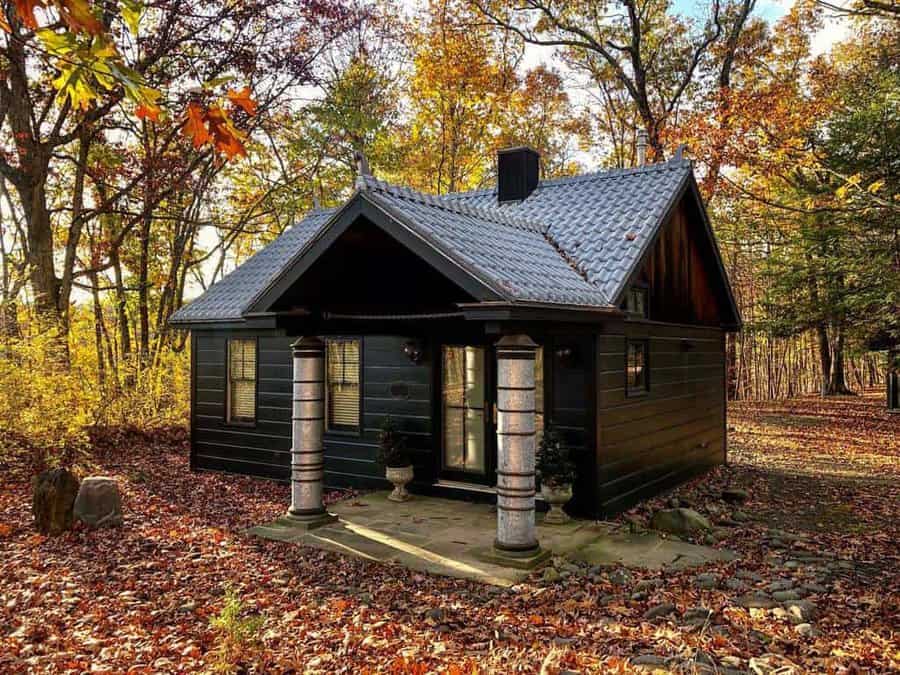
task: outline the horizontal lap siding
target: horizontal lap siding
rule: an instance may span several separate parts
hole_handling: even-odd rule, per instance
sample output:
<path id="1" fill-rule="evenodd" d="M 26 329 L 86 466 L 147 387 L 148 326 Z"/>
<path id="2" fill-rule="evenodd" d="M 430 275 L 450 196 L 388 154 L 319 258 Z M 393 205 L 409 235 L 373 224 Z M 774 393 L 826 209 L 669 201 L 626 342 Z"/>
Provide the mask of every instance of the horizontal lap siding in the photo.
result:
<path id="1" fill-rule="evenodd" d="M 724 460 L 725 446 L 724 355 L 723 333 L 718 329 L 635 322 L 628 322 L 610 327 L 610 332 L 598 336 L 596 345 L 598 405 L 597 435 L 598 441 L 597 479 L 602 510 L 606 515 L 620 512 L 641 499 L 668 488 Z M 625 337 L 649 340 L 649 392 L 644 396 L 628 397 L 625 388 Z"/>
<path id="2" fill-rule="evenodd" d="M 362 428 L 359 434 L 327 433 L 325 441 L 325 465 L 327 486 L 386 487 L 383 468 L 377 464 L 378 436 L 380 427 L 389 415 L 406 438 L 406 445 L 413 459 L 416 481 L 430 482 L 434 476 L 434 462 L 432 436 L 431 359 L 425 359 L 419 364 L 413 364 L 403 352 L 403 345 L 410 339 L 396 336 L 365 336 L 363 340 L 362 365 L 362 380 L 363 394 L 361 414 Z"/>
<path id="3" fill-rule="evenodd" d="M 193 336 L 194 354 L 194 379 L 192 416 L 193 438 L 193 464 L 195 468 L 225 471 L 288 480 L 290 471 L 292 374 L 291 344 L 295 338 L 273 331 L 265 334 L 234 331 L 198 332 Z M 359 434 L 325 433 L 325 457 L 326 485 L 333 486 L 385 487 L 383 470 L 376 464 L 378 431 L 386 416 L 391 415 L 407 438 L 407 445 L 413 456 L 417 480 L 432 480 L 434 471 L 432 448 L 431 366 L 427 360 L 419 365 L 412 364 L 403 352 L 404 337 L 369 336 L 363 338 L 361 419 L 362 428 Z M 258 341 L 258 361 L 257 422 L 252 427 L 226 424 L 226 351 L 229 338 L 257 337 Z"/>
<path id="4" fill-rule="evenodd" d="M 290 346 L 294 339 L 273 330 L 264 333 L 241 331 L 197 331 L 194 335 L 194 396 L 192 410 L 193 448 L 193 464 L 195 468 L 224 471 L 287 480 L 290 472 L 292 363 Z M 253 426 L 230 425 L 226 422 L 227 342 L 228 338 L 257 338 L 257 420 Z"/>

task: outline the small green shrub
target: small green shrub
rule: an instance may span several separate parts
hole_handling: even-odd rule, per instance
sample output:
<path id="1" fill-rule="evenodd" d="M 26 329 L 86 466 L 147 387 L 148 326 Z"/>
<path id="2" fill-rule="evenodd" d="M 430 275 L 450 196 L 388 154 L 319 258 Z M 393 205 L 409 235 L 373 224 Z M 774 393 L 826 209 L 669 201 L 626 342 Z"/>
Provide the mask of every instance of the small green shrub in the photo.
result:
<path id="1" fill-rule="evenodd" d="M 232 673 L 244 668 L 248 661 L 253 659 L 261 644 L 259 633 L 265 619 L 257 614 L 245 615 L 246 608 L 235 589 L 229 586 L 225 592 L 225 602 L 219 614 L 210 620 L 210 626 L 216 633 L 216 645 L 211 654 L 211 667 L 214 672 Z"/>
<path id="2" fill-rule="evenodd" d="M 537 450 L 536 467 L 537 474 L 542 483 L 557 486 L 574 483 L 576 465 L 570 458 L 569 450 L 564 444 L 560 435 L 549 425 L 544 431 Z"/>
<path id="3" fill-rule="evenodd" d="M 384 421 L 379 432 L 379 447 L 377 459 L 382 466 L 392 468 L 409 466 L 411 462 L 410 456 L 405 446 L 405 439 L 399 431 L 395 422 L 391 417 L 387 417 Z"/>

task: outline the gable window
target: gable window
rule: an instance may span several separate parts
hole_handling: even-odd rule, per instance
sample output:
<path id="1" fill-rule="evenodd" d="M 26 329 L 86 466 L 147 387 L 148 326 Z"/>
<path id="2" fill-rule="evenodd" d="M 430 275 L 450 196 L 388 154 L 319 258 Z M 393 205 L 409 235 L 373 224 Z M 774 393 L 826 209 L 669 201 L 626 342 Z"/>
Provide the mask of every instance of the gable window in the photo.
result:
<path id="1" fill-rule="evenodd" d="M 628 314 L 645 318 L 649 318 L 648 303 L 648 288 L 640 286 L 631 286 L 626 296 L 625 305 L 624 309 Z"/>
<path id="2" fill-rule="evenodd" d="M 228 423 L 249 424 L 255 423 L 256 413 L 256 339 L 229 339 L 228 344 L 228 366 L 227 419 Z"/>
<path id="3" fill-rule="evenodd" d="M 358 432 L 360 430 L 360 339 L 327 339 L 326 344 L 326 411 L 327 430 Z"/>
<path id="4" fill-rule="evenodd" d="M 626 352 L 626 395 L 633 396 L 645 394 L 649 390 L 648 367 L 648 340 L 628 340 Z"/>

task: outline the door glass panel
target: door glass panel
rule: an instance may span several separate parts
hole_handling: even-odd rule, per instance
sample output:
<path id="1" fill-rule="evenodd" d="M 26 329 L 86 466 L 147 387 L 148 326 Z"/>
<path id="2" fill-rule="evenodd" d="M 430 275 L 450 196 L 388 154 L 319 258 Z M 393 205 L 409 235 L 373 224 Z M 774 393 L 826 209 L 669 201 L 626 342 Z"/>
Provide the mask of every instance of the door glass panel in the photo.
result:
<path id="1" fill-rule="evenodd" d="M 445 346 L 443 350 L 442 376 L 443 434 L 443 467 L 448 470 L 482 473 L 486 471 L 485 454 L 485 349 L 478 347 L 467 347 Z"/>

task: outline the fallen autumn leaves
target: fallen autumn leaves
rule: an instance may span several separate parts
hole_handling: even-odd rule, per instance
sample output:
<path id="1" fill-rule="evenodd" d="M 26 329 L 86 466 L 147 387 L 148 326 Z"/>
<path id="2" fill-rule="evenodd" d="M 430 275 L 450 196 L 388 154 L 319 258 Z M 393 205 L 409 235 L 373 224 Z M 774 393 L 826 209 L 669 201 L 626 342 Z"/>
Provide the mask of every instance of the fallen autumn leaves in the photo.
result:
<path id="1" fill-rule="evenodd" d="M 194 671 L 209 668 L 216 637 L 209 620 L 221 610 L 226 586 L 234 587 L 251 612 L 263 616 L 261 651 L 247 654 L 242 667 L 264 671 L 425 673 L 572 671 L 629 671 L 636 667 L 701 671 L 705 668 L 765 669 L 889 671 L 900 667 L 897 639 L 898 585 L 898 479 L 900 475 L 900 419 L 885 414 L 877 400 L 866 398 L 825 401 L 809 398 L 782 404 L 734 404 L 730 420 L 731 464 L 673 493 L 713 517 L 725 486 L 747 487 L 751 500 L 739 508 L 751 519 L 728 528 L 720 544 L 740 552 L 741 560 L 692 570 L 649 571 L 583 570 L 546 585 L 538 572 L 528 584 L 506 590 L 384 566 L 334 554 L 259 540 L 241 534 L 244 528 L 281 514 L 289 500 L 286 486 L 249 478 L 189 473 L 185 434 L 180 430 L 148 436 L 126 435 L 105 438 L 95 458 L 104 471 L 119 478 L 124 494 L 126 526 L 120 530 L 76 531 L 54 540 L 37 536 L 31 526 L 27 474 L 12 464 L 2 467 L 0 502 L 0 671 Z M 748 590 L 767 588 L 777 582 L 800 589 L 817 608 L 810 632 L 801 635 L 791 618 L 769 609 L 745 609 L 738 601 Z M 671 494 L 631 513 L 643 519 Z M 804 557 L 831 565 L 816 583 L 818 563 L 803 563 Z M 671 604 L 658 618 L 644 619 L 649 609 Z"/>

